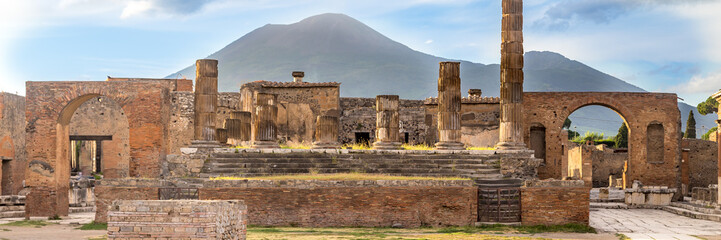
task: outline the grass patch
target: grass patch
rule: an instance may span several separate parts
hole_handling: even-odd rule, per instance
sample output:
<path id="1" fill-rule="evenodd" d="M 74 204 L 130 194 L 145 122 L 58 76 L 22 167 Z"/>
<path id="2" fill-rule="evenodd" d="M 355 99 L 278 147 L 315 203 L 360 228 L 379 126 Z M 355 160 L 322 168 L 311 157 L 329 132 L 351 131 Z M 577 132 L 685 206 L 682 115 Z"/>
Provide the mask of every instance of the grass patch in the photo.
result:
<path id="1" fill-rule="evenodd" d="M 97 223 L 93 221 L 93 222 L 86 224 L 85 224 L 78 228 L 78 229 L 83 230 L 107 230 L 107 223 Z"/>
<path id="2" fill-rule="evenodd" d="M 24 220 L 20 221 L 17 221 L 4 224 L 2 224 L 2 226 L 6 226 L 25 227 L 31 227 L 40 228 L 47 225 L 54 224 L 54 223 L 47 222 L 42 220 Z"/>
<path id="3" fill-rule="evenodd" d="M 399 229 L 395 228 L 378 228 L 356 227 L 324 228 L 275 227 L 248 226 L 247 233 L 248 240 L 273 239 L 315 240 L 323 239 L 340 240 L 355 239 L 353 240 L 370 239 L 399 239 L 408 240 L 412 239 L 439 240 L 451 239 L 466 240 L 538 240 L 543 238 L 525 237 L 510 237 L 494 235 L 484 235 L 480 234 L 456 232 L 452 233 L 435 233 L 439 229 L 429 228 Z"/>
<path id="4" fill-rule="evenodd" d="M 495 147 L 467 147 L 466 150 L 496 150 Z"/>
<path id="5" fill-rule="evenodd" d="M 10 231 L 12 230 L 8 229 L 2 228 L 4 229 L 0 229 L 0 231 Z"/>
<path id="6" fill-rule="evenodd" d="M 280 144 L 281 149 L 311 149 L 311 146 L 303 143 L 300 143 L 288 142 L 284 144 Z"/>
<path id="7" fill-rule="evenodd" d="M 616 233 L 615 236 L 619 238 L 619 240 L 631 240 L 630 238 L 625 235 L 620 233 Z"/>
<path id="8" fill-rule="evenodd" d="M 425 144 L 418 144 L 416 145 L 404 144 L 400 147 L 404 150 L 434 150 L 435 148 L 434 146 L 430 146 Z"/>
<path id="9" fill-rule="evenodd" d="M 346 144 L 341 147 L 344 149 L 362 150 L 370 150 L 372 149 L 370 145 L 368 144 L 364 144 L 356 143 L 354 144 Z"/>
<path id="10" fill-rule="evenodd" d="M 479 227 L 455 227 L 443 228 L 437 231 L 439 233 L 473 233 L 496 232 L 509 232 L 529 234 L 554 232 L 569 233 L 596 233 L 595 229 L 589 226 L 578 224 L 552 225 L 548 226 L 544 225 L 528 226 L 508 226 L 499 224 L 497 225 L 487 225 Z"/>
<path id="11" fill-rule="evenodd" d="M 379 174 L 349 173 L 340 173 L 336 174 L 306 174 L 284 175 L 265 176 L 253 177 L 211 177 L 210 180 L 316 180 L 329 181 L 352 180 L 471 180 L 467 178 L 453 177 L 432 177 L 410 176 L 395 176 Z"/>

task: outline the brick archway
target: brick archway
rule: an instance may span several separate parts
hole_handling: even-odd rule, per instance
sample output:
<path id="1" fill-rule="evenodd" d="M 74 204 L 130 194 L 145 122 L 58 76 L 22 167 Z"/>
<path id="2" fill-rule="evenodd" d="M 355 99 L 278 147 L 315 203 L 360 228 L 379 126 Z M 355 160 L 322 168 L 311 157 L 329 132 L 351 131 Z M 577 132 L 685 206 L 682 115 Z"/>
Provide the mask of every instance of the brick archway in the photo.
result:
<path id="1" fill-rule="evenodd" d="M 26 141 L 28 164 L 26 171 L 26 183 L 30 188 L 26 203 L 26 215 L 31 216 L 64 216 L 68 214 L 68 183 L 69 175 L 68 146 L 68 125 L 76 109 L 84 102 L 98 96 L 104 96 L 115 102 L 126 115 L 129 126 L 129 144 L 131 161 L 127 164 L 118 163 L 117 170 L 108 177 L 158 177 L 160 173 L 160 164 L 167 151 L 167 126 L 169 112 L 170 92 L 176 89 L 177 82 L 165 80 L 139 80 L 133 81 L 77 82 L 27 82 L 26 127 L 27 136 Z"/>
<path id="2" fill-rule="evenodd" d="M 576 110 L 589 105 L 599 105 L 612 109 L 622 116 L 629 129 L 629 170 L 628 174 L 629 184 L 634 180 L 639 180 L 648 185 L 660 185 L 675 187 L 679 184 L 680 176 L 676 170 L 680 163 L 680 129 L 681 119 L 677 104 L 677 98 L 676 94 L 659 93 L 601 92 L 525 92 L 524 97 L 524 132 L 527 145 L 529 144 L 530 128 L 532 123 L 540 123 L 546 127 L 546 165 L 539 167 L 539 178 L 560 178 L 562 169 L 562 141 L 561 130 L 564 120 Z M 646 162 L 646 127 L 653 122 L 660 122 L 664 127 L 664 161 L 655 163 Z"/>

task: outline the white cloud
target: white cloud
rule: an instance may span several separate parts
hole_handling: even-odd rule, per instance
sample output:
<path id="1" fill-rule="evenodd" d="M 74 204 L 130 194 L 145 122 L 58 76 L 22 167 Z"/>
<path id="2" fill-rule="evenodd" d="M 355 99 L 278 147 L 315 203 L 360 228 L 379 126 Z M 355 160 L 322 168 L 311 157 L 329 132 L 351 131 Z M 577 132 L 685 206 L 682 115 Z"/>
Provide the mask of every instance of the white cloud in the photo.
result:
<path id="1" fill-rule="evenodd" d="M 424 42 L 426 44 L 430 44 L 434 42 L 432 41 L 434 40 L 431 39 L 427 40 Z"/>
<path id="2" fill-rule="evenodd" d="M 150 1 L 130 1 L 125 7 L 122 11 L 120 18 L 126 19 L 127 18 L 140 15 L 145 13 L 152 9 L 153 5 Z"/>
<path id="3" fill-rule="evenodd" d="M 716 89 L 721 89 L 721 69 L 709 74 L 701 75 L 697 75 L 693 77 L 688 81 L 682 84 L 680 84 L 672 88 L 671 91 L 682 93 L 692 94 L 699 93 L 708 93 L 711 91 L 715 92 Z"/>

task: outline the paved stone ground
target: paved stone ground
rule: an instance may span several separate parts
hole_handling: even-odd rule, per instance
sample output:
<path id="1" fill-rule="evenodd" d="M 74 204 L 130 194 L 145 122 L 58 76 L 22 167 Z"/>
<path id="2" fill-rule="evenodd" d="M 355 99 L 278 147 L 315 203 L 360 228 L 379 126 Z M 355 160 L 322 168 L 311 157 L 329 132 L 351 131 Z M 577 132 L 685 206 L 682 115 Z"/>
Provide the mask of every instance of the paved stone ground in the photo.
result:
<path id="1" fill-rule="evenodd" d="M 644 239 L 654 240 L 677 239 L 681 240 L 692 239 L 696 240 L 701 239 L 717 239 L 721 240 L 721 223 L 711 221 L 695 219 L 677 215 L 662 210 L 648 209 L 592 209 L 590 216 L 590 225 L 595 228 L 600 232 L 621 233 L 632 239 L 646 240 Z"/>

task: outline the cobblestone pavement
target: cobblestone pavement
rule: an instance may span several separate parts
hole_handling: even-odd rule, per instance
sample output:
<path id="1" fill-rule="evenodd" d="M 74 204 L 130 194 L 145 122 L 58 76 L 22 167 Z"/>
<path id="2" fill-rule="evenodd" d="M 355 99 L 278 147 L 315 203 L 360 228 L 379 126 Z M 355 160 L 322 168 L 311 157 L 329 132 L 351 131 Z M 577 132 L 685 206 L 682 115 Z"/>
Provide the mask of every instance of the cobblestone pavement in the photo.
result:
<path id="1" fill-rule="evenodd" d="M 662 210 L 648 209 L 591 209 L 590 218 L 590 225 L 595 228 L 600 232 L 621 233 L 634 240 L 639 240 L 652 239 L 656 240 L 675 239 L 683 240 L 690 239 L 696 240 L 701 239 L 721 239 L 721 223 L 711 221 L 695 219 L 677 215 Z"/>

